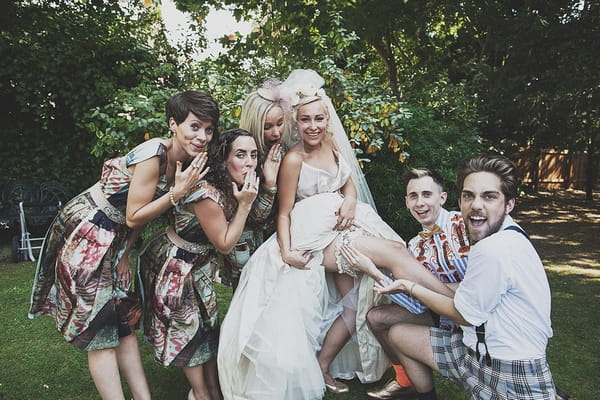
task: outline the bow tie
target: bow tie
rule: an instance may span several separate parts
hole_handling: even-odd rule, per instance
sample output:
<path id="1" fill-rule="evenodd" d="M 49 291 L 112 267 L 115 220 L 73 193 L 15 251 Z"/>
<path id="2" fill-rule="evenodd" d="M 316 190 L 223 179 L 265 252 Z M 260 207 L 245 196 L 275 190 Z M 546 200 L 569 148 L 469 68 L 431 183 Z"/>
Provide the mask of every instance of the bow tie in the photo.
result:
<path id="1" fill-rule="evenodd" d="M 419 234 L 422 238 L 426 240 L 430 239 L 433 235 L 443 233 L 442 229 L 436 224 L 434 224 L 431 230 L 423 231 L 419 232 Z"/>

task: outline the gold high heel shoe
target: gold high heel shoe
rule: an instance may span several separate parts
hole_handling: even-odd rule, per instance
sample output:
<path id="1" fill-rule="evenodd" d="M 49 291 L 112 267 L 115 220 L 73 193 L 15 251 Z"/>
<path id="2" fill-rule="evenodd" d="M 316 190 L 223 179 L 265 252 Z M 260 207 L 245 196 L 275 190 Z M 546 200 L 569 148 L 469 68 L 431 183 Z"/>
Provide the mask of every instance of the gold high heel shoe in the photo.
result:
<path id="1" fill-rule="evenodd" d="M 338 394 L 345 393 L 349 392 L 349 386 L 345 384 L 336 380 L 335 381 L 335 385 L 329 384 L 325 382 L 325 387 L 326 385 L 327 390 L 335 394 Z"/>

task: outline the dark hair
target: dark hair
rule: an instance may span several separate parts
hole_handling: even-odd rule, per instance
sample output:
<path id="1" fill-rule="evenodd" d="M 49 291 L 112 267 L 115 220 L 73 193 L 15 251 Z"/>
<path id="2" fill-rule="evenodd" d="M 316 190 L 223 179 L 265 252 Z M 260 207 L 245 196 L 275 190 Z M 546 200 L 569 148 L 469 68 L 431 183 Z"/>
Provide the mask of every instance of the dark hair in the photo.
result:
<path id="1" fill-rule="evenodd" d="M 444 191 L 444 183 L 442 177 L 436 172 L 427 168 L 412 168 L 406 172 L 403 177 L 407 186 L 410 180 L 422 178 L 427 176 L 432 178 L 435 183 L 439 186 L 441 191 Z"/>
<path id="2" fill-rule="evenodd" d="M 184 121 L 188 116 L 190 112 L 202 121 L 210 121 L 214 127 L 213 139 L 209 145 L 209 149 L 213 147 L 219 136 L 218 125 L 220 114 L 218 105 L 214 99 L 206 92 L 198 90 L 188 90 L 175 94 L 167 100 L 165 107 L 167 125 L 171 117 L 178 125 Z"/>
<path id="3" fill-rule="evenodd" d="M 249 132 L 240 128 L 235 128 L 223 132 L 220 136 L 214 151 L 209 157 L 209 162 L 210 170 L 206 177 L 206 180 L 229 197 L 232 197 L 231 179 L 229 176 L 225 166 L 225 162 L 232 149 L 232 144 L 238 137 L 247 136 L 254 139 L 253 135 Z M 258 160 L 256 172 L 258 176 L 261 176 L 260 164 L 260 160 Z"/>
<path id="4" fill-rule="evenodd" d="M 480 155 L 464 161 L 459 165 L 457 172 L 457 186 L 459 193 L 463 191 L 464 181 L 468 175 L 478 172 L 489 172 L 498 176 L 501 181 L 501 189 L 506 201 L 512 199 L 516 199 L 518 191 L 519 184 L 516 165 L 506 157 L 497 155 Z"/>

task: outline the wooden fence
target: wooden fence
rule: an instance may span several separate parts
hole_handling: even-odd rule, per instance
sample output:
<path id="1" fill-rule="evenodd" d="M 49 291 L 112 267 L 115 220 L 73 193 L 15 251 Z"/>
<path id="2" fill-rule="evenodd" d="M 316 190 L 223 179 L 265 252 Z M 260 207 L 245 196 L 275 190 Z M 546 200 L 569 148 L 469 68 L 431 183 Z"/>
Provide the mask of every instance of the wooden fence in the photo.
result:
<path id="1" fill-rule="evenodd" d="M 517 164 L 524 175 L 522 181 L 525 184 L 535 186 L 535 174 L 537 171 L 537 187 L 541 189 L 576 189 L 585 190 L 587 153 L 550 150 L 541 150 L 537 162 L 537 168 L 533 168 L 532 164 L 536 162 L 533 157 L 522 157 L 517 160 Z M 521 154 L 528 154 L 524 152 Z"/>

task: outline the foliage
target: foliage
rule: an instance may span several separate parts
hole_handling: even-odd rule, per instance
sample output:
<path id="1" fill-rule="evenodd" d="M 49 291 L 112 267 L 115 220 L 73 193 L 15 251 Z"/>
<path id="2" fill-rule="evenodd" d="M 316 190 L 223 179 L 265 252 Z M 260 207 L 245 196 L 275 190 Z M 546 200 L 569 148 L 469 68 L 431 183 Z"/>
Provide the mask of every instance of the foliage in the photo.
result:
<path id="1" fill-rule="evenodd" d="M 327 57 L 340 68 L 370 77 L 374 76 L 392 92 L 397 100 L 432 108 L 439 119 L 477 124 L 480 132 L 497 151 L 516 157 L 536 158 L 540 148 L 584 150 L 588 153 L 588 196 L 597 178 L 600 134 L 598 112 L 599 71 L 595 62 L 600 44 L 600 32 L 598 28 L 600 5 L 597 1 L 557 0 L 542 2 L 516 2 L 443 1 L 431 2 L 368 0 L 309 0 L 293 3 L 278 0 L 237 2 L 232 0 L 210 0 L 210 6 L 231 8 L 237 17 L 256 21 L 254 31 L 246 38 L 230 35 L 221 41 L 231 50 L 217 62 L 233 67 L 247 65 L 261 73 L 270 67 L 279 71 L 299 66 L 315 68 Z M 176 0 L 189 9 L 194 9 L 194 1 Z M 531 155 L 523 152 L 523 148 L 529 149 Z"/>
<path id="2" fill-rule="evenodd" d="M 468 93 L 478 98 L 477 107 L 481 116 L 480 131 L 498 150 L 515 157 L 522 157 L 524 147 L 531 153 L 532 165 L 537 165 L 539 150 L 546 148 L 562 150 L 585 150 L 588 154 L 588 199 L 597 174 L 600 134 L 597 102 L 600 77 L 595 54 L 600 50 L 600 32 L 598 28 L 600 9 L 598 2 L 566 0 L 555 0 L 546 2 L 503 2 L 487 6 L 475 1 L 461 2 L 453 11 L 465 17 L 451 48 L 457 55 L 448 71 L 453 82 L 464 82 Z"/>
<path id="3" fill-rule="evenodd" d="M 2 144 L 2 183 L 17 179 L 26 179 L 36 182 L 51 179 L 61 182 L 76 192 L 97 179 L 101 161 L 89 156 L 95 139 L 78 124 L 89 109 L 103 105 L 120 89 L 127 90 L 143 84 L 170 86 L 175 79 L 170 55 L 158 13 L 135 5 L 116 2 L 88 1 L 57 2 L 49 0 L 2 2 L 0 16 L 3 29 L 0 39 L 0 96 L 3 106 L 0 121 L 2 132 L 12 140 Z"/>
<path id="4" fill-rule="evenodd" d="M 446 65 L 461 19 L 444 12 L 444 3 L 432 2 L 391 2 L 383 0 L 344 1 L 338 0 L 318 0 L 293 3 L 278 1 L 256 1 L 210 0 L 211 6 L 231 9 L 237 18 L 255 21 L 253 30 L 246 38 L 233 34 L 223 37 L 221 42 L 228 50 L 227 54 L 217 59 L 218 63 L 234 68 L 263 72 L 270 67 L 280 73 L 295 68 L 316 68 L 325 59 L 329 59 L 339 68 L 369 77 L 377 77 L 386 91 L 391 91 L 398 101 L 420 100 L 422 105 L 445 107 L 445 112 L 455 109 L 470 112 L 457 114 L 454 119 L 468 117 L 470 122 L 475 119 L 474 100 L 463 93 L 456 105 L 453 98 L 445 89 L 456 84 L 449 79 Z M 193 9 L 193 2 L 177 0 L 177 4 L 188 10 Z M 469 102 L 465 109 L 464 100 Z"/>
<path id="5" fill-rule="evenodd" d="M 600 73 L 595 66 L 600 43 L 600 32 L 597 28 L 600 16 L 600 4 L 594 1 L 556 0 L 545 2 L 495 2 L 465 1 L 411 2 L 407 1 L 364 0 L 355 2 L 339 1 L 327 2 L 342 10 L 343 26 L 351 26 L 363 42 L 368 43 L 380 57 L 373 64 L 382 63 L 385 67 L 379 75 L 386 76 L 391 90 L 403 101 L 431 107 L 443 118 L 458 121 L 478 121 L 480 131 L 498 150 L 513 155 L 524 147 L 570 149 L 585 149 L 593 155 L 598 154 L 599 124 L 597 101 Z"/>
<path id="6" fill-rule="evenodd" d="M 277 66 L 264 63 L 257 73 L 251 60 L 249 66 L 235 61 L 239 51 L 238 44 L 247 42 L 240 38 L 227 55 L 220 58 L 217 63 L 201 62 L 192 73 L 187 74 L 187 79 L 195 86 L 207 87 L 219 101 L 222 111 L 222 122 L 224 126 L 229 127 L 236 125 L 244 98 L 239 93 L 247 93 L 253 88 L 259 86 L 266 77 L 278 77 L 283 80 L 293 68 L 314 68 L 325 80 L 325 88 L 334 103 L 351 141 L 364 162 L 369 162 L 368 155 L 376 152 L 386 146 L 398 153 L 401 161 L 406 155 L 404 151 L 404 143 L 399 125 L 402 120 L 410 116 L 396 98 L 382 86 L 378 78 L 374 76 L 367 76 L 358 72 L 363 62 L 363 54 L 352 54 L 352 49 L 358 39 L 352 32 L 341 26 L 339 13 L 331 13 L 329 20 L 331 28 L 326 34 L 312 29 L 308 42 L 312 45 L 313 58 L 305 63 L 299 63 L 294 59 L 281 59 Z M 336 61 L 341 54 L 347 55 L 343 68 Z M 314 19 L 318 13 L 315 9 Z"/>
<path id="7" fill-rule="evenodd" d="M 176 87 L 150 90 L 141 87 L 118 91 L 110 102 L 102 106 L 95 107 L 86 113 L 83 125 L 87 131 L 97 136 L 98 140 L 92 151 L 94 155 L 105 158 L 117 154 L 123 154 L 140 142 L 149 138 L 167 136 L 168 128 L 164 109 L 167 99 L 176 92 L 191 89 L 203 90 L 210 94 L 218 103 L 221 115 L 219 123 L 219 129 L 224 130 L 236 127 L 239 119 L 243 97 L 238 94 L 249 92 L 252 87 L 248 83 L 243 75 L 232 73 L 214 63 L 206 61 L 187 66 L 182 73 L 180 82 Z"/>
<path id="8" fill-rule="evenodd" d="M 238 122 L 241 112 L 241 108 L 244 98 L 244 93 L 248 93 L 254 88 L 260 85 L 265 78 L 269 76 L 274 76 L 265 72 L 266 75 L 259 75 L 246 71 L 230 68 L 212 60 L 203 60 L 190 68 L 187 74 L 183 78 L 186 86 L 199 88 L 208 92 L 218 103 L 221 116 L 220 123 L 220 130 L 227 130 L 238 126 Z"/>
<path id="9" fill-rule="evenodd" d="M 406 184 L 402 178 L 407 169 L 423 167 L 435 170 L 443 177 L 448 197 L 446 208 L 450 210 L 457 209 L 458 196 L 455 188 L 456 174 L 456 167 L 460 161 L 484 150 L 485 146 L 476 134 L 474 129 L 468 125 L 436 119 L 430 109 L 418 106 L 406 106 L 411 117 L 403 120 L 397 128 L 401 129 L 406 143 L 406 157 L 401 164 L 397 162 L 397 154 L 386 148 L 372 156 L 372 162 L 365 165 L 365 173 L 377 204 L 379 214 L 404 238 L 412 238 L 421 228 L 405 207 Z"/>
<path id="10" fill-rule="evenodd" d="M 89 132 L 96 135 L 97 141 L 92 149 L 92 154 L 101 159 L 111 158 L 118 154 L 123 154 L 141 142 L 150 138 L 166 136 L 168 132 L 168 126 L 164 112 L 165 103 L 173 91 L 165 90 L 152 90 L 149 95 L 139 94 L 137 88 L 130 90 L 119 90 L 112 101 L 101 107 L 95 107 L 87 112 L 83 119 L 82 123 Z"/>

